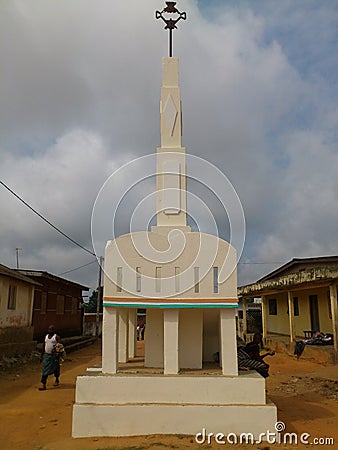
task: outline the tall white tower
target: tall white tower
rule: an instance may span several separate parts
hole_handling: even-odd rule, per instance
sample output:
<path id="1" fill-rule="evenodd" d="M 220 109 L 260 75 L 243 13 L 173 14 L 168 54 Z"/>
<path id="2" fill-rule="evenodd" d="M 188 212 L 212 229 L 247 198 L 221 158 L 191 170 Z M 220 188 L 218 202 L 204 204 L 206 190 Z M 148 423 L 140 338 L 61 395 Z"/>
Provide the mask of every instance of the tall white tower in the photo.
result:
<path id="1" fill-rule="evenodd" d="M 187 222 L 186 163 L 185 149 L 182 145 L 182 119 L 178 72 L 178 59 L 172 56 L 172 31 L 180 18 L 185 19 L 185 14 L 177 10 L 174 2 L 166 2 L 167 7 L 155 15 L 164 20 L 170 32 L 170 57 L 162 59 L 162 83 L 160 109 L 161 145 L 157 150 L 157 199 L 156 206 L 157 224 L 151 230 L 126 234 L 107 242 L 105 253 L 104 306 L 102 357 L 102 367 L 78 377 L 73 417 L 73 437 L 157 434 L 197 434 L 204 428 L 213 433 L 252 433 L 256 436 L 272 428 L 276 420 L 276 407 L 265 402 L 265 380 L 255 372 L 239 376 L 237 362 L 236 333 L 237 283 L 236 250 L 227 242 L 215 236 L 192 231 Z M 144 363 L 134 371 L 136 312 L 138 308 L 146 308 L 146 330 Z M 178 14 L 176 20 L 164 19 L 164 13 Z M 229 264 L 228 276 L 222 278 L 221 273 Z M 206 364 L 213 364 L 213 371 L 205 370 Z M 147 252 L 151 248 L 155 255 L 152 259 Z M 219 354 L 219 363 L 214 362 L 215 354 Z"/>
<path id="2" fill-rule="evenodd" d="M 157 150 L 157 226 L 178 227 L 185 227 L 187 223 L 187 216 L 186 212 L 187 208 L 186 181 L 186 169 L 185 148 L 182 147 L 182 118 L 181 103 L 178 74 L 178 58 L 162 58 L 162 83 L 160 107 L 161 141 L 161 146 Z"/>

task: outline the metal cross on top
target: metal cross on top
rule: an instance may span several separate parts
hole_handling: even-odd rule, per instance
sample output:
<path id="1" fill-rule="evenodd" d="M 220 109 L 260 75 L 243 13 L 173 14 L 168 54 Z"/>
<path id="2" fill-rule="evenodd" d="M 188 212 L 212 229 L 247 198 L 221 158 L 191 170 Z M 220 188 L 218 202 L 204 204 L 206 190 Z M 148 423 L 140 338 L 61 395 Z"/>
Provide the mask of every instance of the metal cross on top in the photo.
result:
<path id="1" fill-rule="evenodd" d="M 156 19 L 161 19 L 166 23 L 165 29 L 169 29 L 169 57 L 172 57 L 172 33 L 173 29 L 177 29 L 176 23 L 181 19 L 186 20 L 186 12 L 180 12 L 175 6 L 177 2 L 167 1 L 166 4 L 167 6 L 161 11 L 156 11 L 155 15 Z M 174 17 L 168 17 L 168 14 L 174 14 Z"/>

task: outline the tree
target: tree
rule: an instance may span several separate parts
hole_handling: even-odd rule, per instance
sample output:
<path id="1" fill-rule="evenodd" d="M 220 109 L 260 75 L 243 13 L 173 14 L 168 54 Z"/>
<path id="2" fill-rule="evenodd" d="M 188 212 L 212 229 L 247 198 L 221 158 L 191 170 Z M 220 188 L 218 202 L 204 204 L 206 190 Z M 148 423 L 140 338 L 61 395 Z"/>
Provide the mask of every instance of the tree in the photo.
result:
<path id="1" fill-rule="evenodd" d="M 90 313 L 96 313 L 96 309 L 98 294 L 98 289 L 97 289 L 93 291 L 91 296 L 89 297 L 89 301 L 84 307 L 85 312 Z M 101 287 L 101 296 L 100 313 L 104 312 L 103 311 L 103 306 L 102 302 L 103 296 L 103 287 Z"/>

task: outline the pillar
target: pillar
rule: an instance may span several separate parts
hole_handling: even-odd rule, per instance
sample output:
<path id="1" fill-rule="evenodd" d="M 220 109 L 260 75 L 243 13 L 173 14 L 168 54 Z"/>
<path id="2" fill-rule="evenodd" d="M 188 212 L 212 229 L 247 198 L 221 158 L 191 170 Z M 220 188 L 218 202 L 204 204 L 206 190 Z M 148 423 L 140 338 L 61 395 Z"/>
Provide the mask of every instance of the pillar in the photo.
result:
<path id="1" fill-rule="evenodd" d="M 144 342 L 145 348 L 145 367 L 164 368 L 164 336 L 163 309 L 148 308 L 146 315 L 146 338 Z"/>
<path id="2" fill-rule="evenodd" d="M 246 298 L 243 298 L 242 304 L 243 310 L 243 336 L 242 336 L 245 342 L 246 342 L 247 336 L 247 305 Z"/>
<path id="3" fill-rule="evenodd" d="M 337 355 L 338 349 L 338 316 L 337 295 L 337 286 L 338 285 L 334 284 L 330 286 L 330 301 L 331 307 L 332 321 L 332 325 L 334 341 L 334 348 Z"/>
<path id="4" fill-rule="evenodd" d="M 295 341 L 295 336 L 294 317 L 293 299 L 292 292 L 290 291 L 288 291 L 288 303 L 289 319 L 290 337 L 290 341 L 291 343 Z"/>
<path id="5" fill-rule="evenodd" d="M 136 355 L 136 337 L 137 315 L 137 311 L 134 307 L 133 309 L 129 309 L 128 320 L 128 334 L 129 332 L 128 341 L 128 357 L 133 359 Z"/>
<path id="6" fill-rule="evenodd" d="M 267 300 L 265 295 L 262 295 L 261 299 L 262 311 L 262 336 L 264 345 L 266 344 L 267 332 Z"/>
<path id="7" fill-rule="evenodd" d="M 221 353 L 220 357 L 222 362 L 222 371 L 223 375 L 236 376 L 238 375 L 237 350 L 236 334 L 235 313 L 235 308 L 226 308 L 220 310 L 220 320 L 221 342 Z"/>
<path id="8" fill-rule="evenodd" d="M 165 309 L 164 312 L 164 374 L 177 374 L 179 371 L 179 354 L 178 347 L 179 343 L 178 339 L 179 331 L 179 309 Z"/>
<path id="9" fill-rule="evenodd" d="M 103 321 L 102 344 L 102 373 L 116 374 L 118 367 L 118 336 L 119 320 L 118 311 L 116 308 L 108 307 L 103 307 Z"/>
<path id="10" fill-rule="evenodd" d="M 33 316 L 34 298 L 34 288 L 33 285 L 30 289 L 30 299 L 29 316 L 28 318 L 29 322 L 29 326 L 33 326 Z"/>
<path id="11" fill-rule="evenodd" d="M 119 311 L 119 333 L 118 358 L 118 362 L 122 363 L 126 363 L 128 360 L 128 308 L 120 308 Z"/>

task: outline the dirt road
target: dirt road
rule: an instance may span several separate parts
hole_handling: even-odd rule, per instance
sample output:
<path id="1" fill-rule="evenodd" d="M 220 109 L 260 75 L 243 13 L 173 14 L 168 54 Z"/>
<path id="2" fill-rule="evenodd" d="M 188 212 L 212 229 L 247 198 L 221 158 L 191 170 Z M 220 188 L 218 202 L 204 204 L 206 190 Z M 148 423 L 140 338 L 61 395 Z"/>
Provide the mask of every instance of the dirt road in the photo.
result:
<path id="1" fill-rule="evenodd" d="M 67 361 L 62 365 L 61 385 L 55 389 L 52 385 L 54 380 L 50 379 L 47 391 L 42 392 L 38 391 L 40 376 L 40 364 L 30 364 L 19 370 L 12 370 L 0 374 L 0 397 L 1 401 L 0 418 L 0 450 L 45 450 L 136 449 L 194 448 L 250 448 L 243 445 L 197 445 L 192 437 L 182 436 L 160 436 L 121 438 L 99 438 L 71 439 L 71 430 L 72 407 L 74 400 L 76 376 L 100 361 L 100 344 L 94 345 L 70 354 Z M 337 448 L 338 438 L 337 367 L 323 367 L 313 362 L 295 359 L 287 355 L 277 354 L 269 360 L 271 367 L 271 375 L 267 382 L 268 395 L 278 406 L 278 418 L 286 424 L 286 431 L 300 434 L 306 432 L 317 438 L 330 437 L 335 439 L 336 445 L 320 445 L 320 448 Z M 298 448 L 313 448 L 313 444 L 306 446 L 301 445 L 295 446 L 261 444 L 251 448 L 264 449 L 281 448 L 285 449 Z"/>

